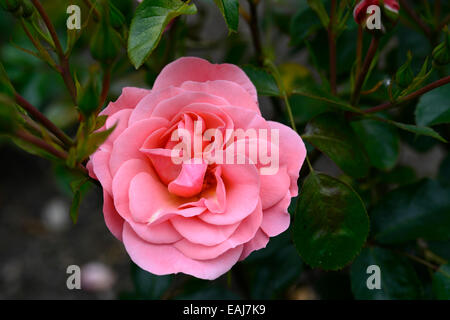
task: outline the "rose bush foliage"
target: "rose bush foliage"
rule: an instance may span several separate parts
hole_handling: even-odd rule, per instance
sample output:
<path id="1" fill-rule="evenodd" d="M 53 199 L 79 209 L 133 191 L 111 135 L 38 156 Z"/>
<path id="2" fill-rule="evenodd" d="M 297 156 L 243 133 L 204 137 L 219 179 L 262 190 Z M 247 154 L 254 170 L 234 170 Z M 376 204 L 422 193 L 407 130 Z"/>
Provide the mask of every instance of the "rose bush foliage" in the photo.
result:
<path id="1" fill-rule="evenodd" d="M 396 0 L 221 1 L 147 0 L 75 1 L 81 8 L 80 29 L 66 29 L 74 20 L 63 1 L 0 0 L 0 29 L 9 31 L 0 34 L 0 132 L 21 149 L 52 161 L 57 183 L 74 196 L 69 215 L 82 231 L 85 227 L 84 217 L 102 212 L 108 229 L 124 246 L 132 261 L 133 291 L 119 296 L 125 298 L 265 298 L 449 299 L 449 183 L 450 63 L 449 2 Z M 280 156 L 279 170 L 273 175 L 261 174 L 266 165 L 225 143 L 217 145 L 249 163 L 213 165 L 207 161 L 177 164 L 169 159 L 179 145 L 170 136 L 182 128 L 190 137 L 197 136 L 194 123 L 202 123 L 201 134 L 212 128 L 222 133 L 230 129 L 266 129 L 279 131 L 279 144 L 262 135 L 241 145 L 248 146 L 259 144 L 275 147 Z M 381 289 L 369 290 L 366 284 L 370 265 L 381 267 Z M 96 191 L 103 194 L 103 203 L 92 201 Z M 83 234 L 90 241 L 96 241 L 97 234 Z M 366 11 L 373 4 L 381 10 Z M 5 161 L 13 154 L 4 151 Z M 209 141 L 199 149 L 206 152 Z M 192 159 L 200 159 L 194 149 Z"/>

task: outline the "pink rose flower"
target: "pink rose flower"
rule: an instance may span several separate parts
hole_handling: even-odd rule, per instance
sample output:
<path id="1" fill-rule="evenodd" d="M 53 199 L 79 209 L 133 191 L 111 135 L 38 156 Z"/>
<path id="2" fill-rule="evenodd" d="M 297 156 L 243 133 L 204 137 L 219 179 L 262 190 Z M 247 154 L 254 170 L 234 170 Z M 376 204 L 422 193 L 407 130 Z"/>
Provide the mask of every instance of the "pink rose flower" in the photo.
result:
<path id="1" fill-rule="evenodd" d="M 400 7 L 397 1 L 395 0 L 363 0 L 358 3 L 355 7 L 353 13 L 354 20 L 359 24 L 363 23 L 365 20 L 367 16 L 367 8 L 372 5 L 384 6 L 385 9 L 394 13 L 398 14 Z"/>
<path id="2" fill-rule="evenodd" d="M 121 96 L 105 108 L 101 113 L 109 116 L 104 127 L 117 126 L 109 138 L 90 158 L 88 168 L 91 176 L 99 180 L 103 188 L 104 202 L 103 209 L 105 221 L 110 230 L 124 245 L 132 260 L 143 269 L 157 275 L 163 275 L 181 272 L 203 279 L 215 279 L 228 271 L 237 261 L 245 259 L 251 252 L 266 247 L 270 237 L 278 235 L 289 227 L 290 216 L 287 210 L 292 198 L 298 195 L 297 179 L 306 154 L 306 149 L 300 137 L 290 128 L 279 123 L 264 120 L 259 110 L 256 89 L 244 72 L 236 66 L 228 64 L 212 64 L 205 60 L 193 57 L 185 57 L 167 65 L 156 79 L 152 90 L 128 87 L 123 89 Z M 270 145 L 271 151 L 280 154 L 277 171 L 271 174 L 261 174 L 264 165 L 259 160 L 229 164 L 207 163 L 204 159 L 197 163 L 186 161 L 179 164 L 174 163 L 172 156 L 176 143 L 170 139 L 176 129 L 184 129 L 194 137 L 195 133 L 194 122 L 201 124 L 203 129 L 215 129 L 226 137 L 228 130 L 242 129 L 273 130 L 279 133 L 279 143 L 272 141 L 270 134 L 267 138 L 257 137 L 256 142 Z M 236 148 L 235 152 L 247 159 L 252 156 L 248 153 Z"/>

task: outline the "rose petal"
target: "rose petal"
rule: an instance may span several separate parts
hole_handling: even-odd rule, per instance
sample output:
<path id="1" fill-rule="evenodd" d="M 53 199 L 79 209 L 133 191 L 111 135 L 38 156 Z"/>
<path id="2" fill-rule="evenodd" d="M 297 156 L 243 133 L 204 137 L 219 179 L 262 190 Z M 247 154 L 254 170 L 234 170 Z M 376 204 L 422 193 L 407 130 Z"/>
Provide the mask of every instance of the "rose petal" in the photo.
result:
<path id="1" fill-rule="evenodd" d="M 202 82 L 186 81 L 180 87 L 188 91 L 205 92 L 217 96 L 224 98 L 228 101 L 229 105 L 235 106 L 240 108 L 249 109 L 259 114 L 260 112 L 258 105 L 253 96 L 250 95 L 245 89 L 234 82 L 225 80 L 216 80 L 212 81 Z"/>
<path id="2" fill-rule="evenodd" d="M 255 102 L 257 101 L 257 94 L 256 89 L 253 84 L 244 72 L 237 66 L 230 64 L 212 64 L 206 60 L 195 57 L 183 57 L 167 65 L 158 76 L 154 83 L 153 90 L 159 90 L 171 86 L 181 86 L 185 81 L 205 82 L 211 80 L 228 80 L 236 83 L 242 87 L 253 97 Z"/>
<path id="3" fill-rule="evenodd" d="M 104 201 L 103 206 L 103 211 L 105 222 L 107 226 L 110 231 L 118 240 L 122 241 L 122 236 L 124 220 L 122 218 L 115 209 L 112 197 L 104 189 L 103 193 L 103 197 Z"/>
<path id="4" fill-rule="evenodd" d="M 198 242 L 194 243 L 184 239 L 174 244 L 174 246 L 178 249 L 185 255 L 191 258 L 199 260 L 205 260 L 212 259 L 231 249 L 241 245 L 253 239 L 256 233 L 259 229 L 262 221 L 262 210 L 260 202 L 254 211 L 254 212 L 241 222 L 233 234 L 228 238 L 219 244 L 211 246 L 209 246 L 205 243 Z"/>
<path id="5" fill-rule="evenodd" d="M 144 142 L 151 133 L 156 130 L 167 125 L 167 120 L 160 118 L 150 118 L 152 119 L 143 120 L 135 123 L 130 127 L 129 127 L 118 137 L 114 143 L 109 163 L 112 176 L 114 176 L 117 171 L 124 162 L 131 159 L 140 159 L 144 161 L 148 161 L 147 158 L 140 150 Z"/>
<path id="6" fill-rule="evenodd" d="M 168 185 L 168 191 L 173 194 L 183 197 L 191 197 L 198 194 L 202 189 L 203 185 L 203 181 L 207 168 L 207 164 L 203 162 L 199 164 L 193 163 L 183 163 L 181 171 L 179 176 Z"/>
<path id="7" fill-rule="evenodd" d="M 181 272 L 187 274 L 203 279 L 213 280 L 225 273 L 237 262 L 243 250 L 243 246 L 239 246 L 226 252 L 222 255 L 214 259 L 200 261 L 188 258 L 171 245 L 161 245 L 151 244 L 138 237 L 129 225 L 125 222 L 123 233 L 123 240 L 125 247 L 131 258 L 138 266 L 147 271 L 157 275 L 163 275 Z"/>
<path id="8" fill-rule="evenodd" d="M 291 200 L 291 196 L 289 191 L 286 196 L 280 202 L 273 206 L 263 211 L 263 220 L 261 225 L 261 229 L 270 237 L 275 236 L 283 232 L 288 229 L 290 222 L 290 215 L 287 210 L 289 206 Z"/>
<path id="9" fill-rule="evenodd" d="M 208 211 L 199 216 L 205 222 L 213 224 L 222 225 L 232 224 L 242 220 L 252 213 L 256 207 L 259 201 L 259 175 L 255 166 L 251 164 L 225 164 L 220 165 L 222 172 L 222 178 L 224 182 L 226 191 L 226 209 L 223 214 L 219 214 L 208 212 Z"/>
<path id="10" fill-rule="evenodd" d="M 279 129 L 279 144 L 280 162 L 280 166 L 286 166 L 287 172 L 291 178 L 290 192 L 292 197 L 298 196 L 298 187 L 297 182 L 299 175 L 300 169 L 306 157 L 306 149 L 302 140 L 298 134 L 290 128 L 278 122 L 268 121 L 268 123 L 272 129 Z"/>
<path id="11" fill-rule="evenodd" d="M 136 106 L 131 115 L 129 121 L 129 126 L 136 122 L 142 120 L 150 118 L 154 108 L 160 102 L 175 96 L 185 91 L 180 88 L 173 87 L 169 87 L 162 90 L 152 90 L 151 93 L 142 98 Z"/>
<path id="12" fill-rule="evenodd" d="M 244 248 L 242 252 L 241 256 L 238 261 L 241 261 L 248 257 L 253 251 L 259 250 L 263 248 L 265 248 L 269 241 L 269 237 L 260 229 L 259 228 L 253 239 L 248 242 L 244 244 Z"/>
<path id="13" fill-rule="evenodd" d="M 130 210 L 134 221 L 145 223 L 157 223 L 178 215 L 186 217 L 190 217 L 198 215 L 205 211 L 205 208 L 198 207 L 184 208 L 177 208 L 184 203 L 185 199 L 173 195 L 169 193 L 166 186 L 161 183 L 154 172 L 149 171 L 137 174 L 131 181 L 129 191 Z"/>
<path id="14" fill-rule="evenodd" d="M 114 102 L 110 102 L 106 108 L 99 115 L 112 115 L 121 110 L 126 109 L 134 109 L 135 107 L 142 98 L 151 93 L 151 91 L 146 89 L 139 88 L 133 87 L 124 87 L 121 94 L 118 99 Z"/>

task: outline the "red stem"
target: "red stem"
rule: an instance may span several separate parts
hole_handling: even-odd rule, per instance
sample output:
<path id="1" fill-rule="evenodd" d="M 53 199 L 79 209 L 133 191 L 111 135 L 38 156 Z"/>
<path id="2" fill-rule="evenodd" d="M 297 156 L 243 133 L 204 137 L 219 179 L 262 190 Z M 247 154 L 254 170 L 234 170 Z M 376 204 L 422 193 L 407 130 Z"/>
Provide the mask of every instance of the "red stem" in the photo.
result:
<path id="1" fill-rule="evenodd" d="M 43 125 L 67 146 L 71 146 L 73 143 L 71 139 L 60 129 L 36 108 L 21 96 L 15 92 L 15 101 L 24 109 L 30 114 L 32 118 L 33 118 L 39 122 Z"/>
<path id="2" fill-rule="evenodd" d="M 450 83 L 450 76 L 447 76 L 423 87 L 420 89 L 404 97 L 401 101 L 395 102 L 387 102 L 372 108 L 367 109 L 362 112 L 369 114 L 379 112 L 387 109 L 395 105 L 397 105 L 416 98 L 434 89 L 447 84 Z"/>
<path id="3" fill-rule="evenodd" d="M 65 160 L 67 158 L 67 154 L 63 151 L 59 150 L 48 144 L 44 141 L 33 135 L 32 135 L 25 131 L 18 131 L 15 133 L 17 137 L 38 147 L 57 157 L 58 158 Z"/>
<path id="4" fill-rule="evenodd" d="M 378 48 L 379 43 L 379 39 L 377 36 L 373 36 L 370 46 L 365 58 L 361 71 L 358 75 L 355 85 L 351 100 L 351 105 L 354 106 L 358 103 L 362 87 L 368 72 L 373 59 L 375 55 Z"/>
<path id="5" fill-rule="evenodd" d="M 77 104 L 77 98 L 76 88 L 70 73 L 70 68 L 67 57 L 65 55 L 58 37 L 55 29 L 51 21 L 41 3 L 37 0 L 31 0 L 33 4 L 39 13 L 45 24 L 48 30 L 55 45 L 56 52 L 58 56 L 60 63 L 59 70 L 62 77 L 70 93 L 72 99 L 75 104 Z"/>

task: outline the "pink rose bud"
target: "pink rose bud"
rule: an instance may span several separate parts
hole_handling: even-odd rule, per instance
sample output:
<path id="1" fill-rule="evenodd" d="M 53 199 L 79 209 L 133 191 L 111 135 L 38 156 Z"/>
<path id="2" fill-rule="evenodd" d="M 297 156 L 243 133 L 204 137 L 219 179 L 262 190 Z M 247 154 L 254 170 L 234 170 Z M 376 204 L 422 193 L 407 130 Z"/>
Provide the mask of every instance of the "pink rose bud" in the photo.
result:
<path id="1" fill-rule="evenodd" d="M 365 23 L 365 21 L 368 15 L 367 10 L 371 5 L 376 5 L 380 7 L 383 11 L 389 18 L 398 16 L 399 8 L 400 8 L 398 2 L 395 0 L 363 0 L 358 3 L 355 7 L 353 13 L 354 20 L 359 24 Z"/>
<path id="2" fill-rule="evenodd" d="M 105 142 L 91 157 L 87 165 L 90 175 L 101 182 L 104 197 L 103 212 L 107 227 L 124 245 L 132 260 L 143 269 L 157 275 L 166 275 L 180 272 L 204 279 L 215 279 L 227 272 L 237 262 L 246 258 L 251 252 L 264 248 L 271 237 L 277 236 L 289 227 L 290 219 L 288 208 L 292 198 L 298 195 L 297 179 L 306 154 L 304 143 L 297 133 L 285 125 L 263 119 L 259 108 L 256 88 L 244 72 L 233 64 L 212 64 L 200 58 L 183 57 L 167 65 L 157 77 L 151 90 L 130 87 L 124 88 L 120 97 L 105 108 L 101 114 L 109 116 L 103 129 L 118 125 Z"/>

